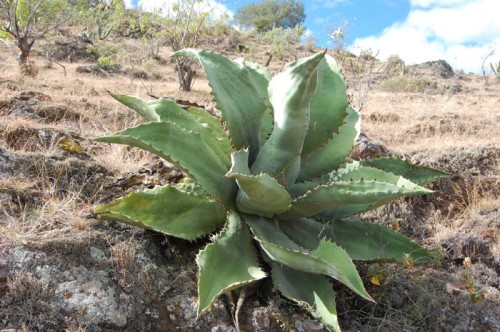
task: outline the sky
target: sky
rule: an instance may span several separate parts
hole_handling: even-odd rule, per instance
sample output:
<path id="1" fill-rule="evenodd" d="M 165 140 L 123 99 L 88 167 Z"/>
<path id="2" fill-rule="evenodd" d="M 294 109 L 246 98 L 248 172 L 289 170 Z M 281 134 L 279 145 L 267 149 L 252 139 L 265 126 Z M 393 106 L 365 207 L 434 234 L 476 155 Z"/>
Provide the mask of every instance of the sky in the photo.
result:
<path id="1" fill-rule="evenodd" d="M 446 60 L 454 69 L 482 74 L 484 57 L 493 54 L 485 61 L 487 73 L 489 73 L 489 62 L 500 62 L 500 20 L 498 15 L 500 6 L 498 0 L 366 0 L 362 1 L 350 0 L 304 0 L 306 19 L 304 23 L 307 33 L 317 38 L 317 46 L 334 47 L 327 35 L 341 26 L 345 31 L 345 48 L 358 55 L 362 51 L 369 51 L 382 61 L 393 55 L 399 55 L 408 65 L 442 59 Z M 205 0 L 217 7 L 217 12 L 225 12 L 232 16 L 239 8 L 257 0 Z M 163 5 L 176 0 L 138 0 L 144 9 Z"/>

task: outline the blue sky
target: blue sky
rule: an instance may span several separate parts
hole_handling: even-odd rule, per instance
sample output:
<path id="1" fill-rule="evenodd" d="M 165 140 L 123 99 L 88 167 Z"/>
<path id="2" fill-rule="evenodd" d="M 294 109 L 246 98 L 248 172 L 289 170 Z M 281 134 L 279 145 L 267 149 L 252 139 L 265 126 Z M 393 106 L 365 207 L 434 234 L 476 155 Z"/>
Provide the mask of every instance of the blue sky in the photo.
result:
<path id="1" fill-rule="evenodd" d="M 366 0 L 362 1 L 350 0 L 304 0 L 306 18 L 305 25 L 307 32 L 317 38 L 319 46 L 329 46 L 328 31 L 333 27 L 343 26 L 343 22 L 347 21 L 346 38 L 346 48 L 357 54 L 361 51 L 370 50 L 382 60 L 396 53 L 408 64 L 420 63 L 433 60 L 444 59 L 455 68 L 470 72 L 481 73 L 483 59 L 492 52 L 486 63 L 500 61 L 500 21 L 499 16 L 500 2 L 496 0 Z M 235 13 L 237 9 L 257 0 L 203 0 L 216 7 L 219 12 Z M 139 0 L 145 8 L 153 6 L 162 7 L 177 0 Z"/>

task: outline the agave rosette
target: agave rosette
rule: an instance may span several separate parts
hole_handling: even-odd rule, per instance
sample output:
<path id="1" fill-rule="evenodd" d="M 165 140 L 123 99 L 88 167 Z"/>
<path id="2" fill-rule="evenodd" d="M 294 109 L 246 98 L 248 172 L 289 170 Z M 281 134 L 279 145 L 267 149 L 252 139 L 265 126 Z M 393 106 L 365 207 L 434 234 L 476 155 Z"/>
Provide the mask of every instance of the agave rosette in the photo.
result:
<path id="1" fill-rule="evenodd" d="M 129 194 L 96 209 L 100 218 L 118 221 L 142 227 L 187 240 L 193 240 L 217 232 L 211 243 L 198 253 L 196 259 L 199 269 L 198 296 L 198 314 L 203 313 L 220 295 L 270 276 L 277 289 L 286 297 L 304 306 L 331 331 L 339 331 L 334 295 L 329 278 L 337 280 L 365 299 L 373 301 L 364 287 L 353 261 L 395 261 L 403 257 L 410 257 L 416 262 L 425 262 L 432 257 L 431 253 L 415 242 L 388 228 L 375 223 L 361 222 L 352 216 L 378 207 L 402 196 L 430 193 L 422 185 L 448 174 L 430 168 L 417 166 L 401 160 L 386 158 L 360 162 L 349 160 L 349 155 L 360 132 L 360 114 L 349 106 L 344 79 L 334 59 L 324 52 L 289 63 L 283 72 L 274 77 L 266 68 L 244 61 L 233 61 L 217 53 L 203 50 L 185 49 L 173 56 L 188 56 L 199 60 L 204 69 L 227 132 L 222 129 L 220 119 L 199 108 L 183 109 L 171 100 L 161 99 L 146 102 L 134 97 L 119 95 L 113 97 L 143 116 L 148 122 L 112 135 L 98 138 L 100 142 L 119 143 L 142 148 L 159 156 L 183 170 L 189 176 L 183 181 Z"/>

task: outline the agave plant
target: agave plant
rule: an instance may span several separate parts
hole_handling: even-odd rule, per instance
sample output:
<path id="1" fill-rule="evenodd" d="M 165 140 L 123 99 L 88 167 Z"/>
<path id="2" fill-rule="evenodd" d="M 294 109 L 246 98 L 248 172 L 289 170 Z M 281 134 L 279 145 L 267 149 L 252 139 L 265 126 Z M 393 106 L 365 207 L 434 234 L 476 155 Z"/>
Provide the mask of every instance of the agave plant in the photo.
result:
<path id="1" fill-rule="evenodd" d="M 365 288 L 352 260 L 388 262 L 408 257 L 419 263 L 432 259 L 431 253 L 415 242 L 382 225 L 360 221 L 351 216 L 373 209 L 402 196 L 430 193 L 422 185 L 447 174 L 429 168 L 416 166 L 401 160 L 386 158 L 360 162 L 350 160 L 348 156 L 360 131 L 360 114 L 349 106 L 344 79 L 334 59 L 324 52 L 289 63 L 283 72 L 273 78 L 267 69 L 256 64 L 243 61 L 234 61 L 211 51 L 186 49 L 173 54 L 197 59 L 203 66 L 217 106 L 222 115 L 222 120 L 199 108 L 184 109 L 168 99 L 145 101 L 130 96 L 112 95 L 117 100 L 136 111 L 149 122 L 109 136 L 97 138 L 102 142 L 126 144 L 150 151 L 182 169 L 187 176 L 183 181 L 129 194 L 96 209 L 100 218 L 127 223 L 188 240 L 193 240 L 215 233 L 210 243 L 195 257 L 199 268 L 198 297 L 198 314 L 202 314 L 221 295 L 249 285 L 270 276 L 276 288 L 284 296 L 304 306 L 331 331 L 339 331 L 334 293 L 331 284 L 332 277 L 366 300 L 374 301 Z"/>

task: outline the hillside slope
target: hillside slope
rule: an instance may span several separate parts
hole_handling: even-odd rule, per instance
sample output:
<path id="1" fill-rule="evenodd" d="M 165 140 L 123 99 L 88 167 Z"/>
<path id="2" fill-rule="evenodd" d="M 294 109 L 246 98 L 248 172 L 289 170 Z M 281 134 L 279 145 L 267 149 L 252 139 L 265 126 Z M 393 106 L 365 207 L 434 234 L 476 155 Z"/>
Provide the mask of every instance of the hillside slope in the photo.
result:
<path id="1" fill-rule="evenodd" d="M 2 49 L 0 73 L 0 329 L 59 331 L 228 331 L 233 324 L 224 299 L 219 300 L 212 311 L 196 319 L 196 269 L 194 257 L 204 242 L 189 243 L 120 224 L 95 220 L 92 210 L 96 205 L 137 189 L 180 180 L 182 172 L 146 153 L 125 147 L 93 142 L 95 137 L 117 131 L 141 122 L 138 116 L 113 100 L 105 90 L 147 98 L 161 96 L 198 104 L 216 113 L 207 82 L 200 67 L 191 93 L 178 91 L 175 71 L 168 57 L 172 50 L 163 48 L 159 59 L 139 62 L 141 45 L 135 40 L 117 39 L 116 43 L 124 50 L 119 59 L 120 70 L 108 71 L 96 68 L 96 61 L 78 49 L 76 44 L 55 44 L 49 40 L 38 43 L 33 58 L 40 69 L 35 78 L 20 78 L 14 57 Z M 500 331 L 500 171 L 500 80 L 454 72 L 440 61 L 406 68 L 395 74 L 386 64 L 371 58 L 339 57 L 348 83 L 352 103 L 361 110 L 364 131 L 353 158 L 372 158 L 383 155 L 396 155 L 449 172 L 453 175 L 431 186 L 435 193 L 419 198 L 401 200 L 362 216 L 392 227 L 442 254 L 440 262 L 412 268 L 399 263 L 385 267 L 359 265 L 368 291 L 378 304 L 367 303 L 335 284 L 339 312 L 344 331 Z M 323 327 L 277 294 L 262 291 L 247 301 L 240 323 L 245 331 L 318 331 Z M 269 46 L 256 44 L 252 39 L 240 40 L 237 47 L 232 39 L 220 37 L 202 45 L 235 58 L 242 56 L 264 65 L 268 60 Z M 282 60 L 271 58 L 270 69 L 279 73 L 285 62 L 315 52 L 302 45 L 293 45 Z M 56 64 L 43 58 L 45 43 L 62 54 Z M 369 283 L 375 269 L 382 269 L 385 279 L 380 286 Z M 68 32 L 68 41 L 76 38 Z"/>

